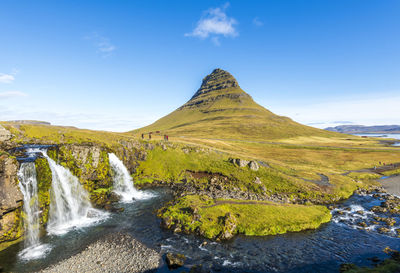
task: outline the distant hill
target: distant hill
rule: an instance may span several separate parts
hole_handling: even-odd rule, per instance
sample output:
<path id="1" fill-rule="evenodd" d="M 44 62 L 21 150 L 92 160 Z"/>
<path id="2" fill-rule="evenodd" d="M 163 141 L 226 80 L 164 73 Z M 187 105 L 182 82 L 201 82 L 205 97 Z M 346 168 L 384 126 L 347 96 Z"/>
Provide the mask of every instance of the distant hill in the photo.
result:
<path id="1" fill-rule="evenodd" d="M 44 121 L 30 120 L 9 120 L 11 121 L 6 121 L 10 123 L 21 124 L 38 125 L 51 125 L 51 123 L 49 122 Z"/>
<path id="2" fill-rule="evenodd" d="M 400 133 L 400 125 L 385 125 L 373 126 L 353 125 L 340 125 L 342 126 L 330 127 L 326 128 L 325 130 L 342 133 L 351 134 L 373 133 Z"/>
<path id="3" fill-rule="evenodd" d="M 290 118 L 276 115 L 255 102 L 250 95 L 243 91 L 234 77 L 228 72 L 221 69 L 215 69 L 212 73 L 205 77 L 200 88 L 193 96 L 190 100 L 176 110 L 150 125 L 131 132 L 136 133 L 144 133 L 160 131 L 163 134 L 167 134 L 173 136 L 184 136 L 214 138 L 233 139 L 245 139 L 262 140 L 286 138 L 300 136 L 335 136 L 336 134 L 323 130 L 303 125 L 293 121 Z"/>

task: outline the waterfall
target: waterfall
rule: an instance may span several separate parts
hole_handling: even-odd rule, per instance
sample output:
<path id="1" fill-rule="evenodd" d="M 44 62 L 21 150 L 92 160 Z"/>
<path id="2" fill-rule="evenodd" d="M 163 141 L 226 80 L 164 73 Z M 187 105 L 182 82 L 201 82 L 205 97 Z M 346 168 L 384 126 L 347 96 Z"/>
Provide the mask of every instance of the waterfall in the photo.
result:
<path id="1" fill-rule="evenodd" d="M 39 240 L 40 222 L 39 216 L 40 212 L 39 208 L 38 197 L 37 178 L 35 164 L 32 162 L 27 162 L 21 164 L 18 174 L 19 186 L 23 196 L 24 223 L 25 235 L 25 239 L 24 243 L 25 247 L 19 254 L 20 258 L 27 260 L 40 258 L 45 255 L 50 248 L 49 246 L 45 244 L 41 245 Z"/>
<path id="2" fill-rule="evenodd" d="M 114 184 L 113 182 L 114 192 L 122 197 L 122 202 L 131 202 L 135 199 L 143 199 L 148 198 L 152 196 L 151 194 L 142 192 L 135 189 L 133 184 L 133 180 L 129 173 L 129 172 L 121 160 L 113 153 L 109 153 L 109 161 L 112 168 L 114 172 Z"/>
<path id="3" fill-rule="evenodd" d="M 48 156 L 46 152 L 42 150 L 42 153 L 48 162 L 52 173 L 51 198 L 47 231 L 50 234 L 60 235 L 65 233 L 74 228 L 78 228 L 90 225 L 103 219 L 107 214 L 98 210 L 93 208 L 89 200 L 89 195 L 80 183 L 77 177 L 74 176 L 69 170 L 58 164 Z"/>

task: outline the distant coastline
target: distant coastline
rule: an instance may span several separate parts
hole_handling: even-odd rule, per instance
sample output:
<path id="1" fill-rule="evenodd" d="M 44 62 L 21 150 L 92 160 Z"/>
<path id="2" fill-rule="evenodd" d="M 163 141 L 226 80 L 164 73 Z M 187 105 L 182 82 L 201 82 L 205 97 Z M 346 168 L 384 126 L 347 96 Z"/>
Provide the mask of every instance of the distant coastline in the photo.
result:
<path id="1" fill-rule="evenodd" d="M 400 125 L 378 125 L 374 126 L 354 125 L 339 125 L 341 126 L 331 127 L 325 128 L 325 130 L 342 133 L 351 134 L 400 134 Z"/>

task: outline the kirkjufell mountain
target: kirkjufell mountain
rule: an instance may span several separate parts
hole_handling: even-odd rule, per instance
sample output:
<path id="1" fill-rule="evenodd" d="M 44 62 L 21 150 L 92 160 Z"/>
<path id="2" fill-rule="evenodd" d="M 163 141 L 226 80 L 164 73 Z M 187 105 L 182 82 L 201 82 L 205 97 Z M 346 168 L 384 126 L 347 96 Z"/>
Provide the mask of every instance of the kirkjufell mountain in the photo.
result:
<path id="1" fill-rule="evenodd" d="M 300 136 L 309 136 L 314 135 L 326 137 L 336 135 L 335 133 L 325 131 L 300 124 L 287 117 L 277 115 L 268 110 L 255 102 L 249 94 L 242 90 L 236 79 L 227 71 L 220 69 L 215 69 L 212 73 L 206 76 L 203 80 L 201 86 L 189 101 L 171 113 L 150 125 L 134 131 L 136 133 L 146 133 L 154 131 L 158 131 L 173 136 L 205 137 L 231 139 L 248 139 L 261 140 L 286 138 Z"/>

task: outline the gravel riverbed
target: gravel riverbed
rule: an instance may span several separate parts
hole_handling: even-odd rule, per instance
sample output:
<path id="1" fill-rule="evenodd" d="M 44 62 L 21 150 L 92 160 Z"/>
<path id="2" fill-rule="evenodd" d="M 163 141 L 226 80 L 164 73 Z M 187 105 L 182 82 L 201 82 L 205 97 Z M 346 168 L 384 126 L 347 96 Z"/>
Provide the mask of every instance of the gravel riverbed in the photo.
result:
<path id="1" fill-rule="evenodd" d="M 69 258 L 47 268 L 39 272 L 60 272 L 58 273 L 73 272 L 153 272 L 157 270 L 160 260 L 160 254 L 156 251 L 147 247 L 133 238 L 131 235 L 123 233 L 117 233 L 108 236 L 93 243 L 81 252 Z"/>

